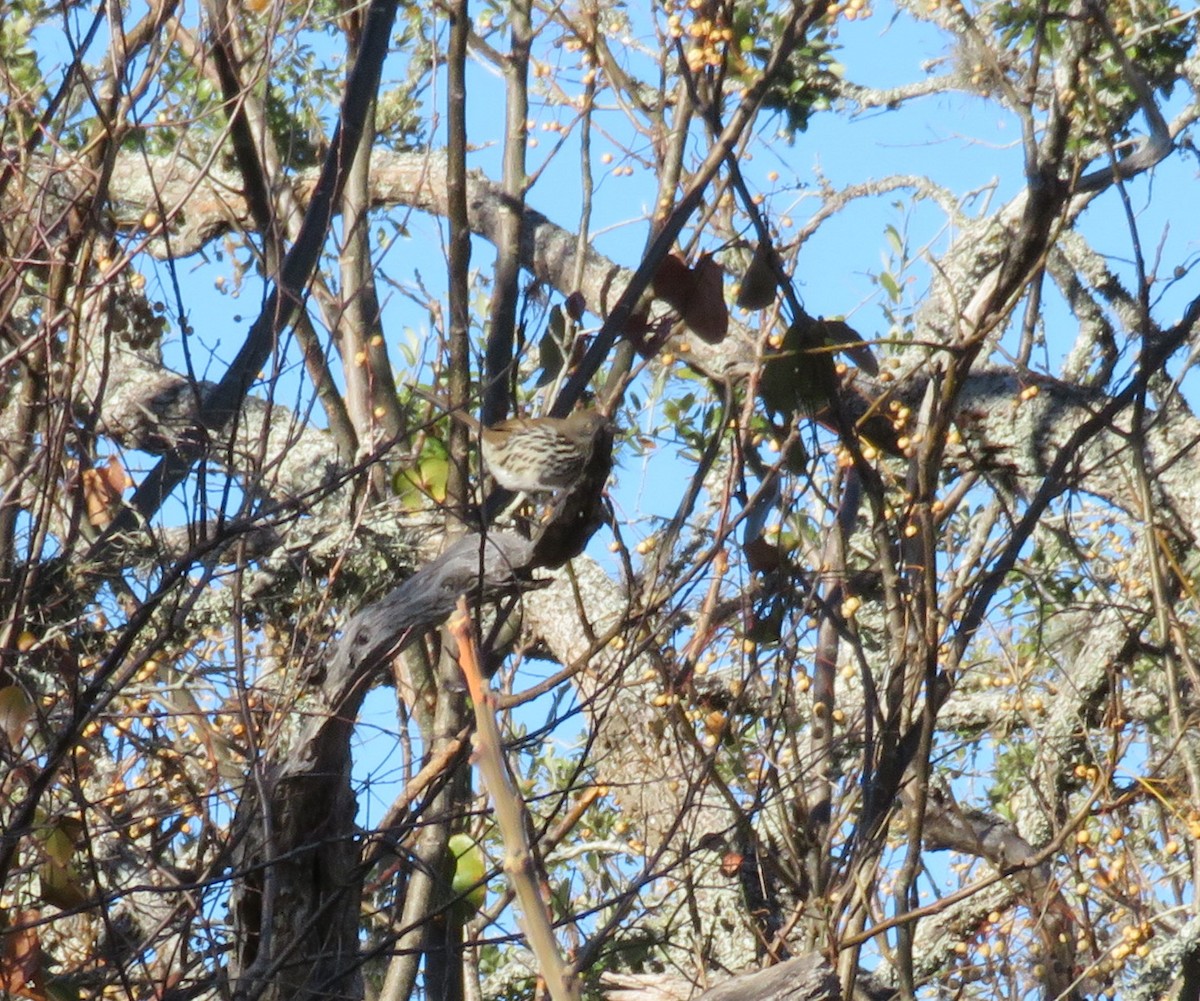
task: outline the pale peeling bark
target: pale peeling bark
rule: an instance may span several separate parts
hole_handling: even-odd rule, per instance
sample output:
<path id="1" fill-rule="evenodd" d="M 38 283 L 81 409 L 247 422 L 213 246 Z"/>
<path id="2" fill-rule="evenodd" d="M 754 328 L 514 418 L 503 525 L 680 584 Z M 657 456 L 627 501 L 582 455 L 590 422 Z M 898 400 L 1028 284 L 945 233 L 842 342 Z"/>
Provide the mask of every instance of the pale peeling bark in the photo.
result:
<path id="1" fill-rule="evenodd" d="M 361 994 L 358 934 L 362 886 L 361 849 L 356 836 L 356 805 L 351 783 L 351 740 L 362 699 L 380 679 L 380 671 L 408 645 L 444 621 L 463 595 L 484 605 L 544 586 L 531 575 L 545 566 L 556 566 L 580 552 L 595 529 L 601 488 L 611 468 L 611 439 L 600 436 L 581 480 L 558 498 L 551 517 L 532 540 L 504 530 L 464 535 L 385 596 L 352 616 L 328 661 L 313 665 L 306 680 L 312 689 L 298 734 L 274 743 L 243 789 L 234 832 L 236 880 L 231 902 L 239 946 L 230 968 L 236 997 L 254 998 L 265 988 L 267 998 L 314 998 Z"/>
<path id="2" fill-rule="evenodd" d="M 405 646 L 444 620 L 464 593 L 490 600 L 528 585 L 519 580 L 534 550 L 529 540 L 496 532 L 486 540 L 467 536 L 375 604 L 352 617 L 330 663 L 311 681 L 317 687 L 308 702 L 307 722 L 293 740 L 281 742 L 245 785 L 235 825 L 234 865 L 238 875 L 230 901 L 238 945 L 229 969 L 235 997 L 293 999 L 362 996 L 359 931 L 362 883 L 356 825 L 356 800 L 349 780 L 352 761 L 350 742 L 361 701 L 386 662 Z"/>
<path id="3" fill-rule="evenodd" d="M 645 855 L 649 869 L 675 868 L 690 852 L 699 852 L 693 863 L 700 873 L 696 886 L 681 878 L 678 892 L 696 899 L 700 923 L 673 921 L 669 942 L 672 952 L 681 958 L 711 952 L 726 968 L 739 969 L 754 963 L 757 952 L 738 881 L 716 872 L 717 855 L 703 844 L 714 834 L 724 839 L 736 830 L 738 816 L 715 782 L 713 753 L 697 743 L 675 706 L 655 706 L 651 699 L 662 690 L 664 680 L 654 657 L 603 640 L 624 633 L 631 614 L 628 593 L 589 557 L 578 558 L 548 589 L 525 596 L 526 624 L 545 641 L 560 663 L 581 668 L 575 682 L 597 740 L 592 757 L 599 781 L 605 783 L 632 827 L 631 833 L 646 845 Z M 674 913 L 674 905 L 665 902 L 658 909 L 662 915 Z"/>
<path id="4" fill-rule="evenodd" d="M 841 990 L 828 962 L 820 955 L 806 954 L 760 971 L 755 971 L 727 979 L 699 994 L 689 982 L 668 976 L 652 974 L 636 975 L 605 973 L 601 979 L 605 995 L 611 1001 L 841 1001 Z"/>
<path id="5" fill-rule="evenodd" d="M 649 660 L 594 646 L 591 640 L 626 620 L 625 591 L 587 560 L 576 561 L 576 578 L 587 599 L 581 602 L 565 575 L 547 592 L 525 596 L 531 624 L 564 665 L 588 659 L 578 682 L 599 736 L 601 773 L 610 768 L 618 801 L 645 833 L 650 855 L 669 838 L 694 849 L 707 835 L 730 830 L 733 814 L 714 787 L 705 783 L 693 801 L 686 796 L 697 776 L 707 775 L 710 763 L 702 750 L 674 739 L 662 708 L 652 707 L 637 680 L 658 669 Z M 987 454 L 986 466 L 1020 490 L 1035 489 L 1061 449 L 1107 399 L 1098 391 L 1007 369 L 970 372 L 957 405 L 956 423 L 965 435 L 964 457 Z M 119 346 L 111 357 L 87 358 L 79 399 L 102 399 L 101 428 L 119 441 L 157 453 L 171 448 L 194 431 L 205 388 L 163 369 L 155 354 Z M 286 410 L 251 400 L 244 407 L 235 454 L 254 456 L 271 474 L 252 485 L 264 495 L 284 501 L 319 487 L 349 461 L 329 450 L 326 436 L 296 424 Z M 602 316 L 628 280 L 631 272 L 591 251 L 579 262 L 574 236 L 527 209 L 521 247 L 524 266 L 562 293 L 582 291 L 589 308 Z M 172 248 L 177 255 L 197 250 L 245 215 L 232 178 L 176 159 L 168 177 L 155 179 L 174 225 Z M 1194 455 L 1200 427 L 1178 397 L 1147 428 L 1147 464 L 1157 471 L 1156 485 L 1184 535 L 1200 538 L 1200 500 Z M 982 224 L 985 233 L 962 243 L 944 270 L 949 280 L 917 323 L 922 335 L 955 338 L 973 308 L 965 289 L 986 287 L 1021 205 L 1015 201 L 1000 220 Z M 407 205 L 436 213 L 444 212 L 443 165 L 439 156 L 378 153 L 373 161 L 373 198 L 378 205 Z M 1087 471 L 1073 485 L 1128 511 L 1138 512 L 1137 493 L 1128 473 L 1129 429 L 1118 419 L 1086 444 L 1077 467 Z M 1081 710 L 1103 690 L 1102 671 L 1120 654 L 1121 624 L 1105 623 L 1093 633 L 1092 647 L 1071 658 L 1072 696 L 1059 702 L 1049 723 L 1052 745 L 1067 740 Z M 741 377 L 754 365 L 756 333 L 734 324 L 729 337 L 717 348 L 694 342 L 689 360 L 714 378 Z M 721 959 L 734 968 L 751 959 L 737 887 L 730 884 L 707 899 L 705 916 L 728 933 Z M 483 236 L 495 239 L 500 225 L 497 188 L 475 175 L 469 192 L 470 226 Z M 152 204 L 145 161 L 119 163 L 126 204 Z M 929 358 L 918 351 L 892 391 L 911 400 L 920 397 Z M 297 178 L 299 196 L 306 199 L 311 178 Z M 1038 396 L 1021 400 L 1021 391 L 1034 383 Z M 409 528 L 401 517 L 390 530 L 405 535 Z M 859 386 L 882 392 L 860 373 Z"/>
<path id="6" fill-rule="evenodd" d="M 598 733 L 601 775 L 612 774 L 614 794 L 636 830 L 644 832 L 649 857 L 673 835 L 672 853 L 696 848 L 706 835 L 729 832 L 734 816 L 717 791 L 708 783 L 690 800 L 691 779 L 708 773 L 709 763 L 702 750 L 674 739 L 670 714 L 649 702 L 658 685 L 643 680 L 657 669 L 649 659 L 607 649 L 593 651 L 590 636 L 602 636 L 625 620 L 626 592 L 588 561 L 575 561 L 583 602 L 566 576 L 545 593 L 526 596 L 527 621 L 565 665 L 589 658 L 578 683 Z M 1073 434 L 1107 399 L 1101 392 L 1005 369 L 972 371 L 959 398 L 956 423 L 964 435 L 963 462 L 985 454 L 984 465 L 1017 490 L 1034 489 Z M 101 414 L 105 429 L 129 444 L 157 451 L 191 433 L 204 390 L 163 369 L 154 354 L 119 346 L 107 365 L 86 366 L 82 396 L 99 395 L 99 372 L 107 378 Z M 345 466 L 345 460 L 331 451 L 326 434 L 293 424 L 286 410 L 251 399 L 240 422 L 238 454 L 256 454 L 273 475 L 258 484 L 264 495 L 284 499 L 318 487 Z M 576 273 L 589 308 L 602 314 L 631 273 L 590 250 L 581 263 L 573 235 L 526 209 L 522 260 L 538 277 L 564 294 L 573 291 Z M 1044 792 L 1057 783 L 1081 714 L 1106 692 L 1105 671 L 1121 651 L 1123 624 L 1093 624 L 1090 650 L 1077 652 L 1063 668 L 1070 679 L 1045 725 Z M 1170 410 L 1147 429 L 1147 463 L 1156 470 L 1163 499 L 1191 537 L 1200 537 L 1200 499 L 1197 495 L 1194 450 L 1200 426 L 1176 396 Z M 443 163 L 439 156 L 376 153 L 372 191 L 377 204 L 404 204 L 436 213 L 444 212 Z M 1118 421 L 1088 441 L 1079 465 L 1088 473 L 1075 483 L 1104 501 L 1134 512 L 1139 507 L 1129 472 L 1129 431 Z M 709 923 L 693 930 L 702 939 L 720 929 L 722 962 L 734 969 L 754 961 L 753 935 L 746 933 L 743 902 L 737 882 L 706 879 L 703 914 Z M 187 202 L 189 225 L 209 239 L 229 222 L 229 184 L 183 173 L 173 179 L 181 201 L 209 186 L 207 196 Z M 692 362 L 716 378 L 739 374 L 753 365 L 755 333 L 734 323 L 727 341 L 714 349 L 695 341 Z M 962 290 L 985 279 L 996 264 L 1002 242 L 998 236 L 959 243 L 971 252 L 943 272 Z M 471 227 L 487 238 L 499 233 L 498 192 L 484 177 L 472 175 L 469 197 Z M 963 316 L 932 305 L 919 320 L 925 333 L 954 337 Z M 328 528 L 345 526 L 336 497 L 323 506 L 335 515 L 330 523 L 310 518 L 294 542 L 338 539 Z M 888 387 L 899 397 L 919 398 L 928 357 L 916 353 L 909 375 Z M 1039 828 L 1040 811 L 1021 810 L 1021 821 L 1036 844 L 1050 832 Z M 391 531 L 407 536 L 412 525 L 399 511 Z M 945 710 L 951 726 L 962 712 L 953 696 Z M 186 249 L 189 230 L 175 236 L 174 250 Z M 859 385 L 872 393 L 883 392 L 859 372 Z M 1002 235 L 1012 223 L 988 222 L 989 231 Z M 963 303 L 958 292 L 947 291 L 939 301 Z M 1039 388 L 1036 397 L 1020 398 L 1031 383 Z M 1019 216 L 1015 202 L 1006 217 Z"/>

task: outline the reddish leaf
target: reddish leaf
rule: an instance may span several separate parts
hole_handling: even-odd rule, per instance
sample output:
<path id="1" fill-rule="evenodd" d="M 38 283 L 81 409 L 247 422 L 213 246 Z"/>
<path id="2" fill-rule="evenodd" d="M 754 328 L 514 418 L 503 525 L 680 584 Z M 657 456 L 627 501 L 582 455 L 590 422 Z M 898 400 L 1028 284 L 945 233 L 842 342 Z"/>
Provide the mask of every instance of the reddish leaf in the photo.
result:
<path id="1" fill-rule="evenodd" d="M 84 470 L 81 479 L 88 521 L 94 527 L 103 528 L 112 521 L 123 491 L 134 484 L 116 456 L 110 456 L 105 465 Z"/>
<path id="2" fill-rule="evenodd" d="M 730 850 L 724 853 L 722 856 L 720 867 L 722 874 L 731 878 L 738 875 L 744 861 L 744 855 L 738 852 Z"/>
<path id="3" fill-rule="evenodd" d="M 664 345 L 669 337 L 676 317 L 672 315 L 657 318 L 652 325 L 644 314 L 632 316 L 625 329 L 625 336 L 641 356 L 648 359 L 653 357 Z"/>
<path id="4" fill-rule="evenodd" d="M 110 455 L 105 466 L 98 468 L 100 472 L 110 489 L 119 495 L 125 490 L 133 486 L 134 482 L 128 474 L 116 455 Z"/>
<path id="5" fill-rule="evenodd" d="M 572 321 L 578 322 L 582 319 L 586 306 L 586 300 L 583 294 L 579 291 L 574 291 L 567 298 L 565 304 L 566 312 Z"/>
<path id="6" fill-rule="evenodd" d="M 4 932 L 0 937 L 0 995 L 32 999 L 32 1001 L 47 1001 L 43 957 L 36 925 L 41 915 L 36 911 L 16 911 L 11 914 L 11 927 L 7 916 L 0 916 L 0 928 Z"/>
<path id="7" fill-rule="evenodd" d="M 669 304 L 681 315 L 685 313 L 695 285 L 695 279 L 692 271 L 679 255 L 673 253 L 666 256 L 660 264 L 651 283 L 655 296 Z"/>
<path id="8" fill-rule="evenodd" d="M 753 572 L 767 572 L 778 569 L 782 561 L 782 553 L 778 546 L 768 542 L 762 536 L 758 536 L 743 545 L 743 549 L 748 565 Z"/>
<path id="9" fill-rule="evenodd" d="M 727 333 L 729 316 L 724 296 L 724 272 L 710 254 L 702 254 L 693 272 L 694 282 L 692 293 L 683 312 L 683 319 L 688 328 L 708 344 L 716 344 L 723 340 Z"/>

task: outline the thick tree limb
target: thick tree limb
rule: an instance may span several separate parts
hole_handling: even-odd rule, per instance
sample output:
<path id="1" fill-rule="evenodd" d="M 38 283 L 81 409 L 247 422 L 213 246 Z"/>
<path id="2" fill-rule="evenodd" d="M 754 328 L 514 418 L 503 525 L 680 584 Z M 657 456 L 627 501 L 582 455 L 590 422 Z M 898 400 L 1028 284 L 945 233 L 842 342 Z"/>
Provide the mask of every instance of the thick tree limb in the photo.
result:
<path id="1" fill-rule="evenodd" d="M 352 758 L 350 743 L 361 702 L 384 664 L 420 635 L 446 619 L 464 595 L 482 603 L 543 586 L 530 575 L 537 567 L 557 564 L 581 551 L 597 526 L 602 487 L 611 465 L 611 440 L 598 439 L 588 468 L 580 482 L 556 501 L 551 520 L 533 540 L 505 531 L 465 535 L 379 601 L 352 616 L 327 668 L 308 679 L 320 686 L 296 741 L 282 743 L 264 769 L 246 785 L 235 826 L 235 870 L 239 875 L 230 899 L 239 948 L 231 967 L 236 999 L 253 999 L 269 989 L 271 998 L 326 998 L 330 992 L 360 992 L 357 929 L 362 880 L 355 831 L 355 799 L 350 782 Z"/>
<path id="2" fill-rule="evenodd" d="M 609 1001 L 730 1001 L 841 1001 L 840 986 L 827 960 L 815 953 L 808 953 L 764 969 L 741 974 L 724 981 L 702 993 L 694 994 L 694 985 L 680 978 L 654 974 L 636 974 L 604 973 L 600 982 Z"/>

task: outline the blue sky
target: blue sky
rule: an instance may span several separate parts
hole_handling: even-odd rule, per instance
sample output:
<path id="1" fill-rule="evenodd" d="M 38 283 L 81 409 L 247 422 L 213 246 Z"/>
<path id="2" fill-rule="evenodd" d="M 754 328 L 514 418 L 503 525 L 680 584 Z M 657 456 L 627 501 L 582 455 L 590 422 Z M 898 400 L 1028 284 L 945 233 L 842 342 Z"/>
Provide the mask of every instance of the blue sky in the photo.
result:
<path id="1" fill-rule="evenodd" d="M 897 112 L 873 112 L 851 120 L 836 112 L 815 116 L 808 131 L 758 150 L 743 167 L 752 186 L 766 195 L 771 217 L 791 216 L 795 227 L 780 230 L 784 241 L 819 205 L 813 185 L 818 170 L 837 187 L 904 172 L 930 177 L 958 194 L 981 192 L 967 211 L 984 211 L 986 192 L 993 184 L 992 206 L 1011 198 L 1024 182 L 1016 121 L 993 104 L 963 93 L 919 99 Z M 827 224 L 805 247 L 798 261 L 797 283 L 805 306 L 816 315 L 848 314 L 865 336 L 883 332 L 882 295 L 873 277 L 885 266 L 887 225 L 907 233 L 914 252 L 928 243 L 935 257 L 950 236 L 941 211 L 928 203 L 912 205 L 903 191 L 858 203 Z M 617 141 L 594 140 L 596 246 L 626 267 L 635 265 L 645 241 L 648 214 L 655 194 L 654 179 L 638 166 L 630 177 L 617 175 L 628 138 L 621 114 L 610 111 L 597 116 Z M 922 78 L 924 63 L 950 56 L 945 36 L 906 17 L 892 23 L 885 4 L 872 19 L 841 27 L 842 61 L 849 79 L 872 86 L 894 86 Z M 210 257 L 180 262 L 185 304 L 196 331 L 196 367 L 218 377 L 222 362 L 232 358 L 258 309 L 262 285 L 252 274 L 239 298 L 217 292 L 216 280 L 231 278 L 229 263 Z M 1129 187 L 1145 245 L 1151 251 L 1166 234 L 1165 261 L 1194 260 L 1198 249 L 1193 210 L 1196 161 L 1176 158 Z M 359 800 L 364 823 L 378 818 L 394 793 L 398 779 L 392 738 L 397 723 L 392 693 L 382 689 L 369 699 L 358 734 L 355 775 L 372 789 Z M 623 515 L 635 521 L 631 542 L 654 527 L 649 517 L 669 514 L 688 471 L 665 446 L 643 463 L 626 451 L 619 458 L 622 467 L 615 495 Z M 396 241 L 383 259 L 388 270 L 402 281 L 418 270 L 433 291 L 444 287 L 439 222 L 414 216 L 409 237 Z M 476 165 L 495 165 L 502 118 L 502 91 L 493 72 L 476 65 L 470 73 L 471 141 L 491 146 L 472 156 Z M 529 197 L 530 204 L 570 228 L 579 212 L 576 149 L 572 139 Z M 1089 210 L 1082 229 L 1128 275 L 1129 240 L 1119 199 L 1110 191 Z M 391 294 L 383 321 L 390 345 L 404 341 L 406 328 L 425 331 L 429 319 L 403 295 Z M 1048 369 L 1053 374 L 1074 337 L 1074 323 L 1059 305 L 1048 310 Z M 557 109 L 535 109 L 531 165 L 538 165 L 555 139 L 540 126 L 558 117 Z M 173 302 L 164 265 L 145 261 L 152 297 Z M 1169 323 L 1196 284 L 1191 280 L 1172 293 L 1156 316 Z M 928 272 L 918 260 L 906 303 L 915 302 L 923 292 Z M 485 275 L 490 269 L 490 252 L 479 242 L 473 262 Z M 593 547 L 606 560 L 607 534 L 601 533 Z M 167 357 L 182 369 L 176 337 Z M 279 399 L 294 399 L 292 387 L 285 385 Z M 529 709 L 531 726 L 544 707 Z M 1162 198 L 1163 188 L 1180 196 Z"/>
<path id="2" fill-rule="evenodd" d="M 779 231 L 784 241 L 820 204 L 814 187 L 818 172 L 837 187 L 904 173 L 928 177 L 962 197 L 967 215 L 989 212 L 1018 193 L 1024 182 L 1019 124 L 997 105 L 966 93 L 916 99 L 898 111 L 875 111 L 851 119 L 835 112 L 815 116 L 807 132 L 769 143 L 743 165 L 752 186 L 767 196 L 768 214 L 776 220 L 789 215 L 795 226 Z M 886 266 L 890 247 L 884 227 L 892 226 L 907 236 L 913 262 L 904 306 L 916 305 L 924 291 L 929 272 L 919 256 L 923 247 L 936 257 L 955 234 L 940 208 L 929 202 L 914 203 L 904 190 L 856 202 L 825 225 L 800 254 L 796 281 L 807 310 L 820 315 L 847 314 L 865 336 L 886 334 L 882 294 L 874 277 Z M 953 58 L 944 34 L 906 18 L 892 22 L 883 4 L 868 21 L 842 25 L 840 55 L 848 78 L 869 86 L 890 87 L 922 79 L 926 72 L 947 73 Z M 654 177 L 638 166 L 629 177 L 615 170 L 631 162 L 622 154 L 621 113 L 598 113 L 597 123 L 620 141 L 592 140 L 596 187 L 593 223 L 596 247 L 628 267 L 636 264 L 645 240 L 648 214 L 655 194 Z M 635 523 L 626 537 L 633 542 L 654 528 L 652 517 L 670 515 L 689 470 L 665 447 L 644 461 L 623 452 L 615 498 L 623 515 Z M 1194 165 L 1177 159 L 1129 186 L 1144 241 L 1155 246 L 1166 233 L 1166 259 L 1173 262 L 1197 252 L 1195 229 L 1165 217 L 1176 201 L 1147 201 L 1152 189 L 1194 183 Z M 471 158 L 497 177 L 503 89 L 491 67 L 473 66 L 469 80 L 469 140 L 485 146 Z M 531 205 L 571 229 L 579 213 L 578 153 L 572 138 L 560 151 L 528 198 Z M 387 253 L 388 268 L 400 274 L 419 265 L 423 279 L 434 290 L 445 283 L 429 245 L 440 244 L 440 222 L 414 217 L 409 238 L 398 241 Z M 1129 239 L 1119 199 L 1110 191 L 1089 209 L 1082 228 L 1099 248 L 1114 254 L 1114 265 L 1129 275 Z M 1053 294 L 1047 296 L 1047 350 L 1033 360 L 1055 374 L 1075 335 L 1074 321 Z M 530 168 L 538 168 L 557 137 L 542 124 L 571 118 L 559 108 L 532 108 L 534 146 L 529 151 Z M 400 296 L 393 296 L 384 321 L 390 337 L 399 338 L 405 326 L 423 330 L 427 320 Z M 381 741 L 395 716 L 386 696 L 376 706 Z M 472 264 L 486 276 L 490 271 L 491 249 L 477 241 Z M 615 568 L 605 549 L 610 538 L 602 532 L 592 547 L 596 556 Z M 1181 301 L 1187 289 L 1177 292 L 1156 315 L 1169 323 L 1172 302 Z M 380 766 L 369 753 L 359 756 L 362 773 Z M 386 801 L 386 787 L 375 792 Z"/>

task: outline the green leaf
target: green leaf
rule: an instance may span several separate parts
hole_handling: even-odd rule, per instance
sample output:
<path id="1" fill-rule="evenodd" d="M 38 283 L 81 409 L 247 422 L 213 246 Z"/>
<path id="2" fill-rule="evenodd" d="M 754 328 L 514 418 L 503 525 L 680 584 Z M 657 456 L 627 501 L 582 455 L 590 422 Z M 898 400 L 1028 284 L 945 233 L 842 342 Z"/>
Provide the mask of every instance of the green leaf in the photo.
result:
<path id="1" fill-rule="evenodd" d="M 48 862 L 39 867 L 38 874 L 42 899 L 47 903 L 65 909 L 77 908 L 88 903 L 88 894 L 82 881 L 71 866 L 59 865 L 53 862 Z"/>
<path id="2" fill-rule="evenodd" d="M 423 506 L 427 498 L 439 504 L 445 501 L 450 465 L 449 456 L 442 441 L 428 436 L 415 466 L 399 469 L 392 475 L 392 488 L 395 495 L 400 498 L 406 510 L 416 510 Z"/>
<path id="3" fill-rule="evenodd" d="M 451 836 L 447 845 L 454 866 L 451 889 L 455 896 L 464 898 L 474 912 L 482 908 L 486 899 L 486 883 L 484 879 L 487 869 L 485 856 L 477 842 L 467 834 L 459 832 Z"/>
<path id="4" fill-rule="evenodd" d="M 884 233 L 895 255 L 900 258 L 904 258 L 904 244 L 898 229 L 893 225 L 890 224 L 885 227 Z"/>
<path id="5" fill-rule="evenodd" d="M 18 686 L 10 685 L 0 689 L 0 731 L 6 736 L 9 746 L 15 748 L 23 741 L 26 726 L 33 716 L 33 704 L 23 689 Z"/>
<path id="6" fill-rule="evenodd" d="M 901 292 L 900 287 L 891 273 L 884 271 L 878 277 L 879 283 L 887 293 L 890 299 L 894 302 L 899 302 L 901 298 Z"/>
<path id="7" fill-rule="evenodd" d="M 537 387 L 545 386 L 557 378 L 566 363 L 563 348 L 566 330 L 566 324 L 561 306 L 556 304 L 550 310 L 546 329 L 538 344 L 540 373 L 536 382 Z"/>

